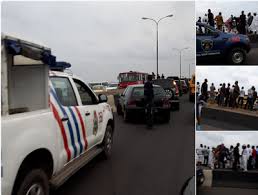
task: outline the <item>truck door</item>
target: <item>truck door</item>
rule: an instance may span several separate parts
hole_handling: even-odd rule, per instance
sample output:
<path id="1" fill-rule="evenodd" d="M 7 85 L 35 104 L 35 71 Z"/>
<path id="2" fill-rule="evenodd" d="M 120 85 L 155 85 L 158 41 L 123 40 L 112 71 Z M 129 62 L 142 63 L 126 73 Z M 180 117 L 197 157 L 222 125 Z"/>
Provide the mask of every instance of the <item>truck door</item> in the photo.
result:
<path id="1" fill-rule="evenodd" d="M 96 145 L 100 140 L 103 133 L 102 127 L 103 119 L 103 110 L 102 106 L 98 104 L 98 99 L 94 93 L 90 90 L 88 86 L 81 81 L 77 79 L 73 79 L 74 82 L 78 91 L 79 98 L 81 101 L 79 102 L 78 111 L 81 114 L 83 122 L 84 122 L 86 131 L 86 137 L 88 146 L 88 150 L 89 149 Z"/>
<path id="2" fill-rule="evenodd" d="M 81 141 L 80 130 L 78 126 L 78 117 L 75 109 L 78 105 L 77 99 L 71 83 L 68 77 L 51 76 L 50 78 L 51 82 L 50 87 L 50 102 L 53 113 L 56 120 L 59 126 L 60 134 L 60 144 L 61 150 L 60 157 L 63 162 L 67 163 L 74 158 L 75 158 L 81 154 L 83 150 L 83 147 Z"/>
<path id="3" fill-rule="evenodd" d="M 226 41 L 221 35 L 220 37 L 220 32 L 208 27 L 209 26 L 198 25 L 197 23 L 196 28 L 196 48 L 197 56 L 220 55 L 222 51 L 224 46 L 224 44 Z"/>

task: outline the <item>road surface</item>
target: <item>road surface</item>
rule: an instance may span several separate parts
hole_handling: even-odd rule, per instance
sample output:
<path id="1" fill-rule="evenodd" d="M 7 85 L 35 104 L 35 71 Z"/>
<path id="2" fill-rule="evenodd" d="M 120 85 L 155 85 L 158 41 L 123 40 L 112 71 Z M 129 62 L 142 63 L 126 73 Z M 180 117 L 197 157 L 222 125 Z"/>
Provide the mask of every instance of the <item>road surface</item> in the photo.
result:
<path id="1" fill-rule="evenodd" d="M 231 188 L 213 187 L 199 187 L 197 190 L 197 195 L 230 195 L 228 194 L 236 195 L 256 195 L 258 194 L 258 190 L 256 189 L 249 189 Z"/>
<path id="2" fill-rule="evenodd" d="M 216 120 L 212 119 L 204 118 L 202 119 L 201 130 L 215 130 L 220 131 L 235 130 L 233 131 L 241 130 L 239 131 L 248 130 L 254 130 L 249 128 L 248 128 L 245 126 L 238 125 L 236 121 L 236 123 L 231 123 L 223 121 Z"/>
<path id="3" fill-rule="evenodd" d="M 159 194 L 166 195 L 178 195 L 185 181 L 190 177 L 194 175 L 194 108 L 194 104 L 188 101 L 188 95 L 184 95 L 181 99 L 180 111 L 175 111 L 171 112 L 171 120 L 169 124 L 156 124 L 153 130 L 147 130 L 145 126 L 142 122 L 132 123 L 127 123 L 123 122 L 122 117 L 115 115 L 116 119 L 116 127 L 114 136 L 113 155 L 110 160 L 104 160 L 100 157 L 98 157 L 84 167 L 67 181 L 66 183 L 57 190 L 50 193 L 57 195 L 97 195 L 155 195 Z"/>

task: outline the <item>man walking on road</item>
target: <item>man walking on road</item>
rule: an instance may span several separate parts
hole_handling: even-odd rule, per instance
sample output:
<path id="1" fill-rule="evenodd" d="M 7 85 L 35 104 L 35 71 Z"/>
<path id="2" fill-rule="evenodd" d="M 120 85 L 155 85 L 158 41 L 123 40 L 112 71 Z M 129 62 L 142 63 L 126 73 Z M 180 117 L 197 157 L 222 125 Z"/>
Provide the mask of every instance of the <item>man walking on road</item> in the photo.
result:
<path id="1" fill-rule="evenodd" d="M 238 100 L 238 106 L 239 104 L 242 109 L 244 97 L 245 96 L 245 92 L 244 87 L 242 87 L 240 93 Z"/>
<path id="2" fill-rule="evenodd" d="M 246 147 L 246 145 L 243 145 L 242 148 L 243 149 L 242 154 L 242 167 L 244 172 L 246 172 L 247 171 L 247 167 L 249 155 L 249 153 Z"/>
<path id="3" fill-rule="evenodd" d="M 207 85 L 208 80 L 206 79 L 205 79 L 201 87 L 201 93 L 204 97 L 204 101 L 207 102 L 208 96 L 208 83 Z"/>
<path id="4" fill-rule="evenodd" d="M 233 152 L 234 156 L 233 170 L 237 170 L 238 169 L 239 159 L 240 158 L 239 149 L 240 143 L 237 143 L 236 147 L 235 147 Z"/>
<path id="5" fill-rule="evenodd" d="M 154 96 L 153 86 L 152 81 L 152 75 L 148 75 L 147 80 L 147 82 L 145 82 L 144 87 L 144 94 L 146 109 L 147 112 L 146 113 L 147 126 L 150 128 L 152 127 L 152 112 L 151 114 L 152 110 L 152 104 Z"/>
<path id="6" fill-rule="evenodd" d="M 226 107 L 229 106 L 229 102 L 230 98 L 229 100 L 230 96 L 230 83 L 228 83 L 228 85 L 226 89 L 225 97 L 226 97 L 225 101 L 225 105 Z"/>
<path id="7" fill-rule="evenodd" d="M 226 92 L 225 84 L 224 82 L 220 90 L 220 95 L 219 106 L 224 106 L 224 100 Z"/>
<path id="8" fill-rule="evenodd" d="M 210 87 L 210 99 L 212 104 L 215 103 L 215 98 L 216 96 L 215 91 L 216 89 L 213 82 Z"/>
<path id="9" fill-rule="evenodd" d="M 207 166 L 208 166 L 209 158 L 209 152 L 208 147 L 207 149 L 205 144 L 203 152 L 204 158 L 204 165 Z"/>
<path id="10" fill-rule="evenodd" d="M 233 94 L 233 103 L 232 108 L 237 107 L 238 107 L 236 101 L 240 93 L 240 90 L 238 84 L 238 80 L 237 82 L 236 80 L 234 89 Z"/>
<path id="11" fill-rule="evenodd" d="M 253 106 L 252 107 L 253 103 L 253 90 L 254 86 L 249 89 L 248 90 L 248 94 L 247 101 L 245 105 L 244 109 L 248 109 L 252 110 Z"/>

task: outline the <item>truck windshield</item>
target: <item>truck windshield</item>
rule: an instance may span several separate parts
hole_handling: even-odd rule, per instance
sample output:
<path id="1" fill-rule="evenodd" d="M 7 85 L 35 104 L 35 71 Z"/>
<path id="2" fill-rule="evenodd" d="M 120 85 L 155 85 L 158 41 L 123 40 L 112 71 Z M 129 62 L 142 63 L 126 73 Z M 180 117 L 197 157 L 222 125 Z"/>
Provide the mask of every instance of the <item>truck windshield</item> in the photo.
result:
<path id="1" fill-rule="evenodd" d="M 119 81 L 122 82 L 129 82 L 136 81 L 140 80 L 140 75 L 138 74 L 127 73 L 123 74 L 120 74 L 119 77 Z"/>

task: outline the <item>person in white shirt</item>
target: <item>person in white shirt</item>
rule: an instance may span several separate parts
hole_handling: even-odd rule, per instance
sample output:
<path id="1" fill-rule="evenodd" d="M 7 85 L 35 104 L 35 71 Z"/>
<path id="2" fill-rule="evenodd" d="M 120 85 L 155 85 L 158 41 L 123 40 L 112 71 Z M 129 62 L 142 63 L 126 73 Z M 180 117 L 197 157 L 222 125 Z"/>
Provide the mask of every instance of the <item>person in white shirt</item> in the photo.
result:
<path id="1" fill-rule="evenodd" d="M 247 149 L 246 145 L 243 145 L 242 148 L 243 149 L 242 154 L 242 167 L 244 172 L 248 171 L 247 170 L 247 166 L 249 155 L 248 149 Z"/>
<path id="2" fill-rule="evenodd" d="M 206 13 L 202 20 L 203 23 L 207 24 L 208 22 L 208 17 Z"/>
<path id="3" fill-rule="evenodd" d="M 243 101 L 245 94 L 245 92 L 244 87 L 242 87 L 240 93 L 238 100 L 238 105 L 240 105 L 241 109 L 243 105 Z"/>
<path id="4" fill-rule="evenodd" d="M 255 34 L 258 34 L 258 17 L 257 13 L 254 13 L 254 16 L 251 24 L 249 28 L 249 31 L 251 31 Z"/>
<path id="5" fill-rule="evenodd" d="M 200 84 L 201 83 L 197 82 L 196 90 L 197 96 L 197 98 L 200 93 Z"/>
<path id="6" fill-rule="evenodd" d="M 214 158 L 214 152 L 213 154 L 214 148 L 210 149 L 209 148 L 208 146 L 209 152 L 209 157 L 208 162 L 209 160 L 208 164 L 209 166 L 213 171 L 214 167 L 214 163 L 215 159 Z"/>
<path id="7" fill-rule="evenodd" d="M 204 158 L 203 151 L 204 149 L 202 144 L 200 144 L 200 147 L 196 149 L 197 162 L 201 165 L 204 164 Z"/>

